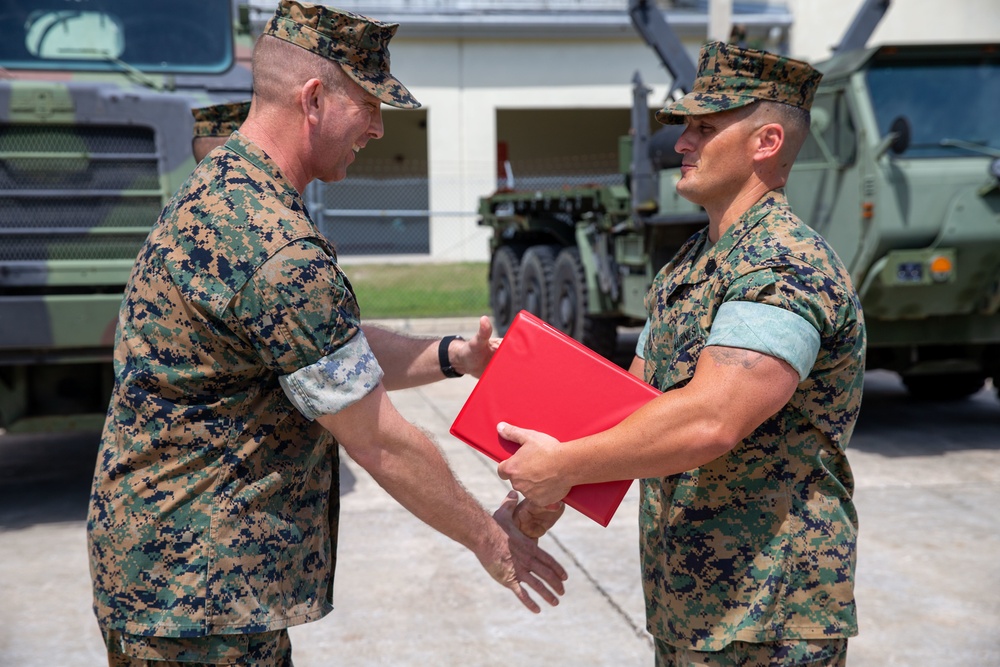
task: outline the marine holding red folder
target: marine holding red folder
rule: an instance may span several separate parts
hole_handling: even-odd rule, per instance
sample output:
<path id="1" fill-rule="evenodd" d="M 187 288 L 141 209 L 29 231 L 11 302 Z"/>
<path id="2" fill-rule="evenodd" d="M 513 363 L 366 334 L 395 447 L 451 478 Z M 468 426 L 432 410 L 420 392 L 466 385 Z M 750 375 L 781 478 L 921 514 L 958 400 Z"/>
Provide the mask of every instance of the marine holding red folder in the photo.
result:
<path id="1" fill-rule="evenodd" d="M 854 581 L 858 523 L 853 500 L 853 476 L 845 453 L 861 406 L 866 334 L 860 302 L 847 269 L 827 242 L 792 212 L 783 190 L 798 150 L 809 136 L 809 109 L 821 74 L 807 64 L 781 56 L 717 42 L 703 47 L 693 91 L 657 113 L 660 122 L 685 124 L 675 148 L 683 157 L 677 193 L 704 208 L 710 225 L 692 236 L 657 274 L 646 297 L 648 333 L 632 368 L 662 392 L 613 425 L 588 435 L 560 438 L 513 418 L 500 420 L 499 437 L 517 451 L 498 465 L 499 474 L 532 501 L 542 505 L 558 501 L 579 486 L 640 478 L 639 530 L 648 631 L 653 635 L 657 665 L 810 665 L 814 667 L 843 667 L 849 638 L 857 633 Z M 539 410 L 571 409 L 562 396 L 551 396 Z"/>

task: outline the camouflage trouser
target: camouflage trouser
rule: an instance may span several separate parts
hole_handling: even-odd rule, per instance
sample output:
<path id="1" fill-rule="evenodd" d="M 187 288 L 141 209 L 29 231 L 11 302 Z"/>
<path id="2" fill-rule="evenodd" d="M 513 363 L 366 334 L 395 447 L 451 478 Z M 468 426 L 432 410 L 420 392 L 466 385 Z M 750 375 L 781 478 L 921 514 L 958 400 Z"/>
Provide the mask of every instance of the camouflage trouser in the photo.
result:
<path id="1" fill-rule="evenodd" d="M 847 638 L 838 639 L 790 640 L 766 643 L 734 642 L 719 652 L 704 652 L 674 647 L 656 639 L 656 667 L 844 667 L 846 663 Z"/>
<path id="2" fill-rule="evenodd" d="M 235 667 L 292 667 L 290 639 L 286 630 L 244 635 L 218 635 L 190 638 L 147 637 L 106 630 L 104 634 L 108 653 L 108 667 L 190 667 L 224 665 Z"/>

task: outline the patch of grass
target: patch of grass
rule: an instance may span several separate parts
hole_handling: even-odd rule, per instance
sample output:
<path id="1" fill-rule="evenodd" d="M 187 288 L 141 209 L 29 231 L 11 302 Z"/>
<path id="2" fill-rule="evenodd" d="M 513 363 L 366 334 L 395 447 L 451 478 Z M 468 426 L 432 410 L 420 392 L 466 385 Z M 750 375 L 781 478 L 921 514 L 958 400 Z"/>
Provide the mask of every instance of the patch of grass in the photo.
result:
<path id="1" fill-rule="evenodd" d="M 488 314 L 488 262 L 466 262 L 443 264 L 369 264 L 347 265 L 342 266 L 354 289 L 364 318 L 452 317 Z"/>

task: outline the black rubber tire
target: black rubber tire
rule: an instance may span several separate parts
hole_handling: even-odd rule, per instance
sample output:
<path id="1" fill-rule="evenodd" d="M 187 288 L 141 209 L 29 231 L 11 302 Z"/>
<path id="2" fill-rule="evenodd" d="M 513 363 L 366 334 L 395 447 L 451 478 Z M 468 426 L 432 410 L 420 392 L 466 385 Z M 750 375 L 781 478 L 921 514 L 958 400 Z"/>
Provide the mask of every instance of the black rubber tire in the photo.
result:
<path id="1" fill-rule="evenodd" d="M 613 320 L 586 316 L 588 300 L 585 271 L 576 247 L 567 247 L 562 250 L 556 258 L 553 275 L 551 300 L 552 308 L 552 317 L 548 320 L 552 325 L 608 359 L 615 355 L 617 343 L 617 323 Z"/>
<path id="2" fill-rule="evenodd" d="M 496 250 L 492 260 L 489 285 L 490 289 L 490 303 L 493 313 L 495 334 L 502 337 L 506 332 L 515 316 L 521 309 L 519 279 L 519 254 L 512 248 L 505 245 Z"/>
<path id="3" fill-rule="evenodd" d="M 913 398 L 924 400 L 952 401 L 964 399 L 976 393 L 982 389 L 986 379 L 985 375 L 978 373 L 942 373 L 938 374 L 926 374 L 902 375 L 902 381 Z"/>
<path id="4" fill-rule="evenodd" d="M 519 274 L 520 306 L 543 320 L 549 321 L 552 314 L 552 287 L 555 260 L 559 247 L 547 245 L 531 246 L 525 253 L 521 260 Z"/>

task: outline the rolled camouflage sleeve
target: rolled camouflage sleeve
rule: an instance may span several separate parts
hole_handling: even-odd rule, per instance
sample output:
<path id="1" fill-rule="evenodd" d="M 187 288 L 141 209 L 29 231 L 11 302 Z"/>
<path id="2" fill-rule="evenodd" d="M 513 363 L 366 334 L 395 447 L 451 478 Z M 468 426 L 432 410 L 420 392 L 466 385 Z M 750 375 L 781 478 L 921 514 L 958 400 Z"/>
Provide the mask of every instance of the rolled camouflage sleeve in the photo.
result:
<path id="1" fill-rule="evenodd" d="M 280 383 L 289 399 L 304 416 L 311 420 L 325 414 L 334 414 L 356 402 L 372 391 L 381 381 L 383 373 L 362 331 L 360 331 L 349 342 L 330 355 L 309 366 L 279 378 Z"/>
<path id="2" fill-rule="evenodd" d="M 808 322 L 792 311 L 757 302 L 731 301 L 720 306 L 705 346 L 721 346 L 752 350 L 783 360 L 794 368 L 803 382 L 809 375 L 817 356 L 821 341 L 818 333 Z"/>
<path id="3" fill-rule="evenodd" d="M 817 355 L 823 337 L 831 335 L 842 318 L 841 308 L 846 301 L 824 273 L 803 262 L 794 262 L 787 265 L 758 270 L 745 275 L 730 285 L 707 344 L 744 347 L 782 358 L 792 365 L 803 379 L 807 376 Z M 778 312 L 761 306 L 770 306 L 784 312 Z"/>

